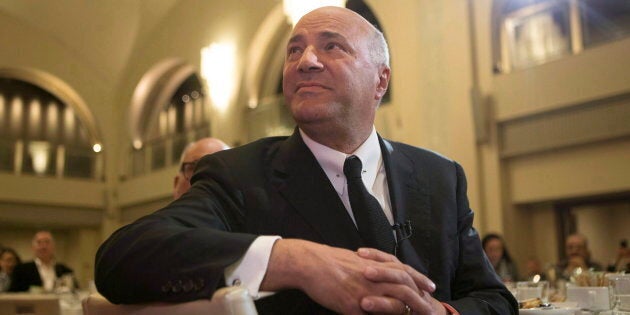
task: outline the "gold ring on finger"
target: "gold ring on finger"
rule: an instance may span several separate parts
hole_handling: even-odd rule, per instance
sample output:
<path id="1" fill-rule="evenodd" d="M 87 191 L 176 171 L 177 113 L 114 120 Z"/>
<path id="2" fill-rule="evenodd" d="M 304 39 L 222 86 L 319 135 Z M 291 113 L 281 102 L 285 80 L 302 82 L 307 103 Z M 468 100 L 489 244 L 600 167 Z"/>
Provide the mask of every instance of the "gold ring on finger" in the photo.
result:
<path id="1" fill-rule="evenodd" d="M 404 306 L 405 308 L 402 314 L 403 315 L 411 315 L 412 313 L 411 308 L 407 305 Z"/>

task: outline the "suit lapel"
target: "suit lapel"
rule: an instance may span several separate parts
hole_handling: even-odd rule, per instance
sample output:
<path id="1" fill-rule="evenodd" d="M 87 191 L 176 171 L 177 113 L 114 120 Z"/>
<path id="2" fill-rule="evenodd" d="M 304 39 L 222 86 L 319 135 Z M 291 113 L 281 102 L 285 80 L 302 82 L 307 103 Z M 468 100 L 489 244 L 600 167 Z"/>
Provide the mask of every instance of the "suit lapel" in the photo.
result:
<path id="1" fill-rule="evenodd" d="M 288 202 L 322 238 L 326 244 L 353 250 L 361 246 L 362 242 L 354 224 L 335 190 L 313 155 L 304 143 L 296 128 L 296 132 L 282 144 L 277 155 L 272 162 L 273 173 L 272 180 L 277 190 Z"/>
<path id="2" fill-rule="evenodd" d="M 402 224 L 410 220 L 413 231 L 408 239 L 400 240 L 397 256 L 405 263 L 410 265 L 420 272 L 426 274 L 428 270 L 428 257 L 430 238 L 430 206 L 428 180 L 424 175 L 415 173 L 420 171 L 409 158 L 398 150 L 389 142 L 379 137 L 386 172 L 391 204 L 396 224 Z"/>

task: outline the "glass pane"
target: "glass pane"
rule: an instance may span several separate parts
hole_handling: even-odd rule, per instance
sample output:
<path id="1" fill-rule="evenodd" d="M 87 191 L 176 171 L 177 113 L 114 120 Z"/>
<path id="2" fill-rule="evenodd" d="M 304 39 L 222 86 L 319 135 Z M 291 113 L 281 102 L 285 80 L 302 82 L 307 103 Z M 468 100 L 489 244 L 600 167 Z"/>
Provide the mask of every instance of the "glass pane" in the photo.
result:
<path id="1" fill-rule="evenodd" d="M 0 171 L 4 171 L 13 172 L 14 170 L 15 143 L 11 141 L 1 140 L 0 143 Z"/>
<path id="2" fill-rule="evenodd" d="M 514 68 L 521 68 L 528 67 L 549 61 L 570 53 L 569 18 L 569 6 L 566 2 L 559 5 L 549 6 L 539 11 L 528 12 L 527 8 L 523 9 L 523 15 L 517 12 L 513 17 L 506 19 L 507 30 L 510 37 L 510 49 L 512 64 Z"/>
<path id="3" fill-rule="evenodd" d="M 178 134 L 180 135 L 175 136 L 173 140 L 173 145 L 172 156 L 171 154 L 172 159 L 171 159 L 173 164 L 179 164 L 180 158 L 183 151 L 187 144 L 187 140 L 185 135 L 183 134 Z"/>
<path id="4" fill-rule="evenodd" d="M 152 154 L 151 161 L 152 161 L 151 165 L 151 169 L 154 170 L 164 168 L 166 165 L 166 147 L 165 142 L 166 141 L 162 140 L 161 141 L 157 141 L 152 144 Z"/>
<path id="5" fill-rule="evenodd" d="M 131 163 L 132 161 L 131 170 L 132 176 L 137 176 L 145 173 L 145 151 L 143 147 L 142 149 L 138 150 L 132 149 L 131 156 Z"/>
<path id="6" fill-rule="evenodd" d="M 210 137 L 210 127 L 207 123 L 203 125 L 205 126 L 199 127 L 196 131 L 196 139 L 200 139 L 206 137 Z"/>
<path id="7" fill-rule="evenodd" d="M 630 1 L 626 0 L 584 0 L 579 2 L 583 29 L 583 40 L 585 46 L 590 46 L 625 37 L 630 35 Z"/>
<path id="8" fill-rule="evenodd" d="M 95 156 L 91 150 L 87 149 L 72 149 L 68 148 L 66 152 L 64 174 L 64 176 L 70 177 L 85 178 L 93 178 L 93 168 L 94 160 Z"/>

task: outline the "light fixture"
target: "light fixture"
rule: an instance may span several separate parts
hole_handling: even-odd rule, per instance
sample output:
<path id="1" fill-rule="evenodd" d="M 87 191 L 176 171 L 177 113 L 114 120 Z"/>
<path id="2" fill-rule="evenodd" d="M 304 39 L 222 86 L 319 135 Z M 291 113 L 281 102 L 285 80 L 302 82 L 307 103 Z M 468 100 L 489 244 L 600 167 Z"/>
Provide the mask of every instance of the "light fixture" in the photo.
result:
<path id="1" fill-rule="evenodd" d="M 307 13 L 317 8 L 326 6 L 330 6 L 345 7 L 346 0 L 307 0 L 309 1 L 301 0 L 283 0 L 283 5 L 284 11 L 288 18 L 290 23 L 294 26 L 301 17 Z"/>
<path id="2" fill-rule="evenodd" d="M 206 82 L 213 105 L 222 113 L 227 108 L 233 96 L 236 83 L 236 50 L 234 45 L 229 43 L 214 43 L 201 50 L 201 74 Z"/>
<path id="3" fill-rule="evenodd" d="M 101 152 L 102 148 L 101 144 L 99 143 L 95 143 L 93 146 L 93 150 L 96 154 L 97 153 Z"/>
<path id="4" fill-rule="evenodd" d="M 34 172 L 38 175 L 44 175 L 47 169 L 49 160 L 50 143 L 43 141 L 31 141 L 28 145 L 28 151 L 30 155 L 32 160 L 32 164 Z"/>
<path id="5" fill-rule="evenodd" d="M 137 139 L 133 141 L 133 148 L 137 150 L 140 150 L 143 146 L 143 144 L 141 140 Z"/>

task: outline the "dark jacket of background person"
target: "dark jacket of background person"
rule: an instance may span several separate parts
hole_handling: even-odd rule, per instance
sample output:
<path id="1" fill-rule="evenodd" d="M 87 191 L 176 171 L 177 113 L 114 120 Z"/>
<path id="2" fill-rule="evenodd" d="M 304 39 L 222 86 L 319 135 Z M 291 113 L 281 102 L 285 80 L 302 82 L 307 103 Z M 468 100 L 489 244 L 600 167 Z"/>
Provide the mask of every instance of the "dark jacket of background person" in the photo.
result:
<path id="1" fill-rule="evenodd" d="M 356 228 L 336 192 L 315 158 L 296 131 L 291 137 L 266 138 L 238 148 L 219 152 L 201 159 L 192 180 L 192 188 L 188 193 L 164 208 L 116 231 L 97 252 L 95 281 L 99 291 L 114 303 L 135 303 L 155 301 L 179 302 L 210 297 L 217 288 L 224 286 L 224 269 L 243 255 L 257 235 L 280 235 L 285 238 L 299 238 L 346 249 L 355 250 L 363 245 Z M 397 255 L 399 259 L 429 277 L 437 286 L 434 297 L 451 305 L 464 314 L 512 314 L 517 308 L 515 301 L 496 276 L 491 265 L 482 252 L 479 236 L 472 226 L 473 216 L 466 195 L 466 180 L 462 169 L 457 163 L 423 149 L 381 139 L 380 143 L 388 182 L 395 222 L 411 221 L 413 232 L 409 238 L 401 241 Z M 299 290 L 287 290 L 257 301 L 260 314 L 307 314 L 330 313 Z"/>
<path id="2" fill-rule="evenodd" d="M 13 273 L 13 278 L 11 286 L 10 291 L 15 292 L 29 291 L 30 286 L 37 286 L 42 287 L 43 283 L 36 265 L 34 261 L 30 261 L 16 266 Z M 62 275 L 69 274 L 73 272 L 70 268 L 60 263 L 56 263 L 54 267 L 56 276 L 61 277 Z"/>

